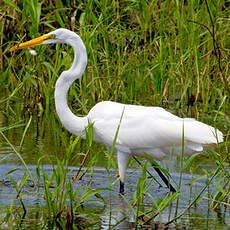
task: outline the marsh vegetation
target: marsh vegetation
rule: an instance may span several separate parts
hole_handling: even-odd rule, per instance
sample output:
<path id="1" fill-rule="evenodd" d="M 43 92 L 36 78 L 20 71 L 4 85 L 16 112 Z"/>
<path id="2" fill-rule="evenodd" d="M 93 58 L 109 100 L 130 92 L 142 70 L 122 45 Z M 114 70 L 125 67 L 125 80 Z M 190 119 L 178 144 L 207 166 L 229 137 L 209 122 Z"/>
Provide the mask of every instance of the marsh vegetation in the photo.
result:
<path id="1" fill-rule="evenodd" d="M 225 0 L 213 1 L 208 0 L 202 1 L 155 1 L 109 0 L 72 1 L 4 0 L 0 5 L 0 27 L 1 35 L 0 58 L 1 73 L 0 80 L 0 222 L 1 228 L 81 229 L 120 228 L 162 227 L 161 224 L 174 228 L 188 226 L 204 229 L 213 226 L 223 228 L 229 225 L 229 177 L 229 146 L 230 108 L 229 104 L 230 88 L 229 66 L 230 50 L 230 2 Z M 55 82 L 61 71 L 69 68 L 73 59 L 71 48 L 64 45 L 42 46 L 36 48 L 38 56 L 32 56 L 27 50 L 11 54 L 8 49 L 17 42 L 26 41 L 60 27 L 68 28 L 78 33 L 86 45 L 88 57 L 88 65 L 84 75 L 72 85 L 69 94 L 69 104 L 76 115 L 85 115 L 93 105 L 103 100 L 110 100 L 128 104 L 160 106 L 181 117 L 192 117 L 217 128 L 224 133 L 225 141 L 214 150 L 194 155 L 187 159 L 170 157 L 160 164 L 166 172 L 170 172 L 178 191 L 173 195 L 164 188 L 159 188 L 153 177 L 149 177 L 149 172 L 158 180 L 148 163 L 141 158 L 141 166 L 132 158 L 129 163 L 128 189 L 123 198 L 118 196 L 118 185 L 116 155 L 106 150 L 104 146 L 93 142 L 91 128 L 85 140 L 72 136 L 63 129 L 55 112 L 54 101 L 54 90 Z M 79 172 L 78 179 L 72 184 L 72 178 L 78 170 L 86 153 L 87 159 Z"/>

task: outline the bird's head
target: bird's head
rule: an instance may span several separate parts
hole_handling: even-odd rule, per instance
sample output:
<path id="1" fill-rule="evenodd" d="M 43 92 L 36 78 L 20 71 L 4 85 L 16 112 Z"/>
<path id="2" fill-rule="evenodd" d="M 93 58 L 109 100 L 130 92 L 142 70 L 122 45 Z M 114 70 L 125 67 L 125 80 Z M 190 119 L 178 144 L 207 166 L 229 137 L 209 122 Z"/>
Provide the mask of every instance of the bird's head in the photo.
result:
<path id="1" fill-rule="evenodd" d="M 61 43 L 67 43 L 68 45 L 68 41 L 71 40 L 72 36 L 76 36 L 76 34 L 68 29 L 60 28 L 61 29 L 56 29 L 56 30 L 44 35 L 26 42 L 19 44 L 16 45 L 11 48 L 10 47 L 10 51 L 13 51 L 26 48 L 32 47 L 38 45 L 44 44 Z"/>

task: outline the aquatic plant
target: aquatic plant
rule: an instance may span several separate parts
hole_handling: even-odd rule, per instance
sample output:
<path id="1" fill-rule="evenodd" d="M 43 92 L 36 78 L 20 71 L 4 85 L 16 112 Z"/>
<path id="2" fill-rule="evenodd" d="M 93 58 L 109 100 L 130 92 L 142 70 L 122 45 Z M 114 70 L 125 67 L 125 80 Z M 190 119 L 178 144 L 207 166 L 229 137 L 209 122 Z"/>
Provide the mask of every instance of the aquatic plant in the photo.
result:
<path id="1" fill-rule="evenodd" d="M 229 173 L 227 169 L 229 162 L 229 43 L 228 37 L 230 8 L 228 1 L 146 1 L 113 0 L 107 1 L 48 1 L 44 2 L 23 0 L 19 1 L 5 0 L 1 4 L 0 15 L 1 19 L 0 28 L 1 33 L 0 60 L 1 71 L 0 86 L 1 125 L 7 129 L 1 129 L 1 145 L 11 146 L 19 153 L 26 167 L 30 163 L 36 165 L 36 171 L 31 172 L 32 177 L 40 178 L 39 182 L 45 186 L 45 208 L 40 207 L 52 220 L 50 225 L 55 224 L 55 217 L 60 226 L 64 226 L 74 207 L 79 215 L 84 212 L 73 200 L 81 192 L 72 190 L 71 178 L 67 172 L 66 165 L 79 165 L 89 149 L 89 155 L 80 176 L 87 172 L 94 174 L 93 165 L 105 166 L 112 178 L 111 167 L 116 171 L 113 152 L 109 153 L 101 145 L 91 142 L 89 137 L 86 141 L 76 140 L 75 151 L 71 153 L 73 158 L 67 162 L 68 148 L 74 142 L 71 136 L 62 129 L 54 110 L 53 92 L 56 79 L 61 71 L 68 68 L 72 60 L 71 49 L 63 45 L 49 50 L 45 46 L 36 48 L 38 56 L 33 56 L 26 51 L 12 55 L 7 51 L 17 41 L 24 41 L 59 27 L 64 27 L 78 32 L 86 44 L 89 59 L 88 68 L 82 79 L 78 80 L 70 90 L 68 98 L 74 113 L 84 116 L 95 103 L 104 100 L 111 100 L 125 103 L 161 106 L 183 117 L 192 117 L 219 128 L 225 135 L 225 142 L 217 149 L 191 157 L 178 167 L 182 178 L 184 171 L 199 172 L 199 176 L 181 187 L 188 186 L 190 190 L 190 202 L 185 208 L 174 213 L 175 201 L 182 202 L 183 193 L 168 194 L 157 200 L 149 191 L 151 185 L 155 184 L 154 179 L 148 179 L 147 165 L 141 164 L 142 175 L 139 179 L 133 199 L 126 202 L 134 217 L 136 225 L 153 224 L 168 207 L 171 211 L 169 221 L 182 221 L 189 209 L 205 199 L 210 202 L 209 211 L 215 210 L 219 217 L 220 211 L 229 205 Z M 24 216 L 23 206 L 20 205 L 18 217 L 14 212 L 15 203 L 13 198 L 10 207 L 1 207 L 6 215 L 0 217 L 1 223 L 11 223 Z M 12 182 L 21 195 L 20 199 L 24 203 L 24 187 L 32 182 L 27 169 L 20 181 Z M 43 168 L 43 164 L 52 163 L 54 167 L 50 176 Z M 100 192 L 86 187 L 86 194 L 94 196 L 94 192 L 99 195 L 99 202 L 104 202 L 100 197 Z M 215 169 L 207 170 L 200 167 L 201 162 L 211 163 Z M 202 180 L 204 191 L 196 191 L 196 184 Z M 145 192 L 151 201 L 150 206 L 142 208 L 146 198 Z M 6 130 L 20 121 L 24 126 Z M 130 159 L 129 166 L 137 167 L 136 160 Z M 113 189 L 118 180 L 113 178 L 114 184 L 108 189 Z M 66 209 L 65 203 L 75 204 Z M 6 163 L 6 156 L 0 163 Z M 13 178 L 13 170 L 8 176 Z M 76 199 L 81 202 L 81 195 Z M 50 157 L 41 158 L 43 154 Z M 56 189 L 51 187 L 57 183 Z M 50 222 L 45 220 L 44 226 Z M 210 184 L 213 190 L 209 191 Z"/>

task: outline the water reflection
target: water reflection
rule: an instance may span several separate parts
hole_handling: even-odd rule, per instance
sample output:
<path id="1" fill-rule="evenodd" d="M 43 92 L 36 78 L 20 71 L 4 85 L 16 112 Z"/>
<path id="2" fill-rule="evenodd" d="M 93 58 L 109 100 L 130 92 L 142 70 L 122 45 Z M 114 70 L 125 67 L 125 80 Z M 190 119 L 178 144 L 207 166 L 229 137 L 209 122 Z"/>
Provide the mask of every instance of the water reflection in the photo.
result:
<path id="1" fill-rule="evenodd" d="M 111 226 L 115 229 L 135 229 L 135 216 L 127 202 L 132 204 L 133 200 L 133 195 L 136 190 L 137 179 L 141 176 L 141 170 L 137 168 L 129 168 L 127 172 L 127 177 L 126 190 L 124 198 L 118 194 L 119 189 L 119 185 L 117 184 L 113 187 L 111 191 L 105 190 L 100 193 L 106 201 L 106 208 L 100 212 L 96 211 L 101 209 L 96 205 L 92 204 L 86 205 L 99 215 L 100 229 L 109 229 Z M 210 209 L 210 201 L 207 199 L 201 199 L 180 219 L 181 224 L 187 226 L 195 226 L 198 228 L 210 226 L 211 222 L 215 226 L 226 224 L 230 225 L 229 216 L 229 208 L 226 207 L 225 210 L 218 210 L 215 212 Z M 19 202 L 16 198 L 16 191 L 12 183 L 7 176 L 7 172 L 15 168 L 17 168 L 16 172 L 11 173 L 11 177 L 16 181 L 20 181 L 25 171 L 23 166 L 11 163 L 13 164 L 0 164 L 0 173 L 1 177 L 0 182 L 0 204 L 5 207 L 10 205 L 13 199 L 15 206 L 20 206 Z M 37 210 L 44 210 L 46 206 L 43 196 L 43 188 L 41 184 L 39 195 L 35 195 L 33 188 L 29 186 L 24 189 L 23 201 L 28 210 L 34 210 L 27 212 L 26 220 L 23 224 L 29 225 L 30 220 L 33 223 L 39 220 L 30 219 L 30 213 L 37 212 L 36 217 L 38 219 L 44 218 L 45 214 Z M 115 173 L 112 169 L 109 175 L 103 167 L 95 167 L 93 177 L 88 171 L 81 181 L 77 181 L 74 185 L 75 190 L 79 186 L 90 186 L 93 188 L 106 188 L 110 186 L 113 181 L 115 181 Z M 179 202 L 179 207 L 177 211 L 179 213 L 185 209 L 194 197 L 203 187 L 206 181 L 205 179 L 197 181 L 191 188 L 187 184 L 193 179 L 198 177 L 200 175 L 193 175 L 185 173 L 183 175 L 183 185 Z M 159 187 L 154 182 L 148 191 L 144 198 L 145 209 L 151 207 L 153 197 L 156 202 L 165 197 L 168 191 L 166 187 Z M 173 218 L 175 213 L 176 203 L 174 201 L 171 208 L 167 208 L 155 218 L 156 224 L 160 222 L 166 223 L 171 218 Z M 70 167 L 69 174 L 70 179 L 75 174 L 79 167 Z M 50 175 L 53 169 L 51 165 L 43 165 L 43 169 Z M 213 192 L 214 187 L 212 184 L 206 192 L 206 197 Z M 174 172 L 172 175 L 174 179 L 178 182 L 179 178 L 179 173 Z M 35 165 L 29 165 L 30 170 L 35 175 Z M 156 176 L 154 170 L 149 169 L 153 175 Z M 2 154 L 0 156 L 0 161 L 6 155 Z M 89 199 L 92 201 L 97 198 L 93 197 Z M 167 161 L 162 163 L 167 165 Z"/>
<path id="2" fill-rule="evenodd" d="M 107 229 L 112 226 L 115 229 L 135 229 L 135 220 L 133 219 L 133 215 L 131 215 L 130 211 L 123 197 L 119 195 L 117 195 L 117 199 L 114 198 L 116 197 L 111 197 L 110 203 L 109 204 L 110 208 L 107 208 L 105 214 L 101 216 L 103 224 L 103 229 Z M 111 211 L 112 209 L 112 213 Z"/>

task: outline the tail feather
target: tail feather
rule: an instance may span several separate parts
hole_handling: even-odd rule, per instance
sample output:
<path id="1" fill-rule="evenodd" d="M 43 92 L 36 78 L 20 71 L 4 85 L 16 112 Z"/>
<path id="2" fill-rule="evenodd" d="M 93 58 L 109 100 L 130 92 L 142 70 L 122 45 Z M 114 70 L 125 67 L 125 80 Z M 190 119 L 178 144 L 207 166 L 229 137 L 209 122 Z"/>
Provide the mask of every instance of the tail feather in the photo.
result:
<path id="1" fill-rule="evenodd" d="M 190 119 L 184 119 L 184 136 L 185 140 L 195 143 L 206 144 L 217 144 L 221 142 L 223 142 L 223 136 L 222 132 L 215 128 L 198 121 Z"/>

